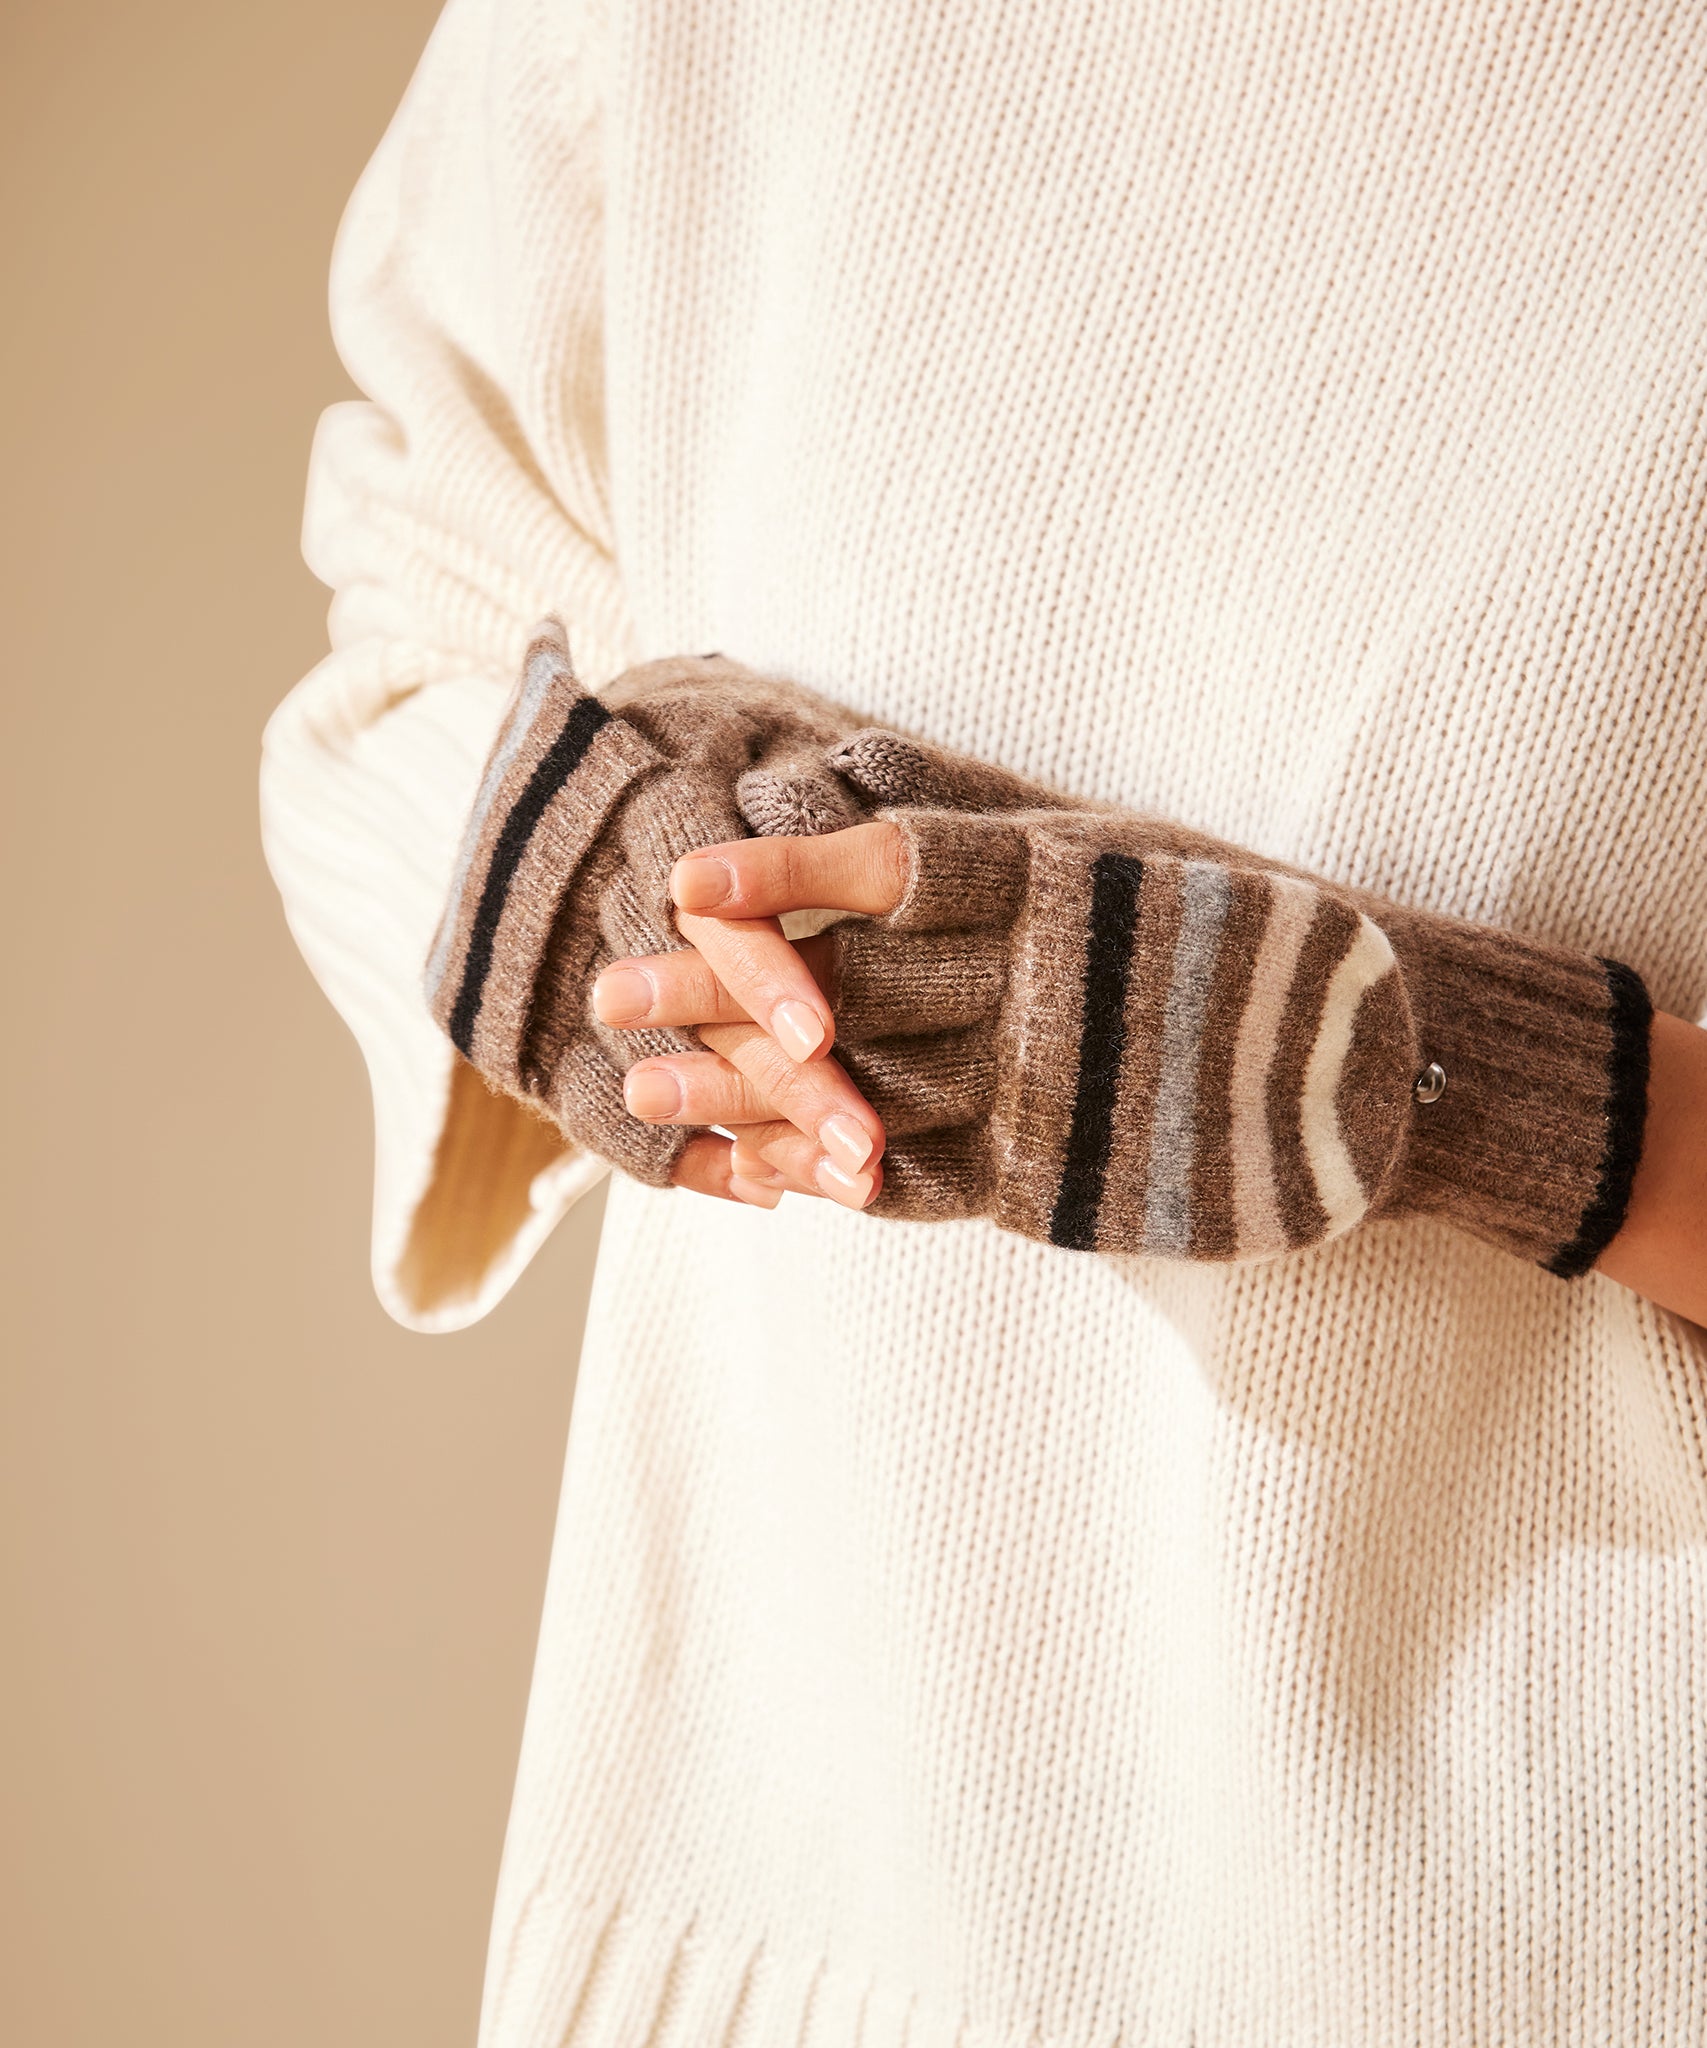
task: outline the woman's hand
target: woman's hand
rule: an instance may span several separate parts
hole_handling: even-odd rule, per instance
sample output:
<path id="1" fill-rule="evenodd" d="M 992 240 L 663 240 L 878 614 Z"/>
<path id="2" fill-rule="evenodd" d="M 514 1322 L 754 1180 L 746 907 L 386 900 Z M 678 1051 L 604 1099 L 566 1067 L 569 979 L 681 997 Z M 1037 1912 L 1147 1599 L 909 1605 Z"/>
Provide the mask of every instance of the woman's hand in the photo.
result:
<path id="1" fill-rule="evenodd" d="M 834 992 L 819 985 L 829 950 L 808 939 L 796 947 L 783 938 L 778 918 L 792 909 L 882 913 L 899 901 L 905 878 L 901 837 L 892 825 L 873 823 L 817 838 L 754 839 L 706 849 L 678 862 L 671 878 L 679 928 L 691 951 L 615 963 L 600 975 L 592 991 L 595 1015 L 612 1028 L 696 1027 L 707 1052 L 645 1059 L 629 1071 L 624 1092 L 630 1113 L 647 1121 L 724 1126 L 736 1132 L 734 1143 L 707 1131 L 690 1141 L 676 1167 L 676 1183 L 700 1191 L 771 1208 L 787 1190 L 825 1195 L 855 1209 L 867 1206 L 881 1187 L 882 1124 L 832 1056 Z"/>
<path id="2" fill-rule="evenodd" d="M 685 1122 L 718 1121 L 738 1130 L 736 1141 L 698 1140 L 689 1150 L 685 1183 L 773 1203 L 785 1186 L 823 1192 L 864 1207 L 880 1184 L 881 1125 L 826 1052 L 833 1032 L 834 991 L 818 985 L 829 953 L 809 940 L 789 947 L 774 920 L 790 910 L 819 909 L 884 914 L 899 902 L 906 882 L 904 845 L 896 827 L 878 821 L 816 839 L 751 839 L 705 849 L 678 861 L 671 878 L 679 926 L 696 950 L 613 967 L 594 990 L 597 1011 L 608 1023 L 697 1025 L 714 1053 L 690 1077 Z M 1598 1270 L 1675 1313 L 1707 1325 L 1707 1031 L 1663 1013 L 1654 1018 L 1645 1145 L 1625 1225 L 1596 1264 Z M 844 1114 L 873 1139 L 873 1155 L 860 1167 L 834 1148 Z M 809 1011 L 821 1035 L 810 1050 L 796 1051 L 788 1036 L 794 1003 Z M 634 1075 L 694 1067 L 700 1057 L 641 1062 Z M 619 1019 L 610 985 L 620 986 L 630 1007 Z M 749 1081 L 746 1090 L 735 1086 L 727 1069 Z M 782 1061 L 779 1042 L 803 1065 Z M 752 1020 L 770 1023 L 769 1037 Z"/>
<path id="3" fill-rule="evenodd" d="M 1649 1092 L 1643 1151 L 1624 1224 L 1595 1267 L 1661 1306 L 1707 1326 L 1707 1032 L 1662 1012 L 1653 1019 Z"/>

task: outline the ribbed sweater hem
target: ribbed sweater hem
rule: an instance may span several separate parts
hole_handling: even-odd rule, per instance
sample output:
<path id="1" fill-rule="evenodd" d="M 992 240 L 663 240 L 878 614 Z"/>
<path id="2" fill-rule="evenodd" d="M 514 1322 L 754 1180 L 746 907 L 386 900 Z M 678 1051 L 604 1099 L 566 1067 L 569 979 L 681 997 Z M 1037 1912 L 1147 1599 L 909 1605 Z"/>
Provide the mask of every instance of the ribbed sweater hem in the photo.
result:
<path id="1" fill-rule="evenodd" d="M 624 1906 L 573 1905 L 547 1889 L 529 1899 L 492 1961 L 480 2041 L 518 2048 L 765 2048 L 944 2048 L 976 2040 L 982 2048 L 1054 2047 L 1026 2026 L 975 2025 L 966 2013 L 946 2013 L 907 1989 L 817 1953 L 804 1953 L 763 1937 L 712 1925 L 703 1913 L 650 1915 Z"/>
<path id="2" fill-rule="evenodd" d="M 1165 1997 L 1166 2010 L 1119 2013 L 1107 2007 L 1081 2029 L 1045 2025 L 1039 2015 L 1016 2009 L 998 2014 L 928 1996 L 888 1975 L 865 1971 L 826 1952 L 810 1953 L 714 1923 L 704 1913 L 676 1915 L 570 1903 L 552 1890 L 536 1891 L 493 1949 L 479 2048 L 804 2048 L 1187 2048 L 1351 2048 L 1407 2038 L 1402 2017 L 1372 2010 L 1349 2019 L 1343 2007 L 1318 2019 L 1253 2008 L 1248 1985 L 1229 1983 Z M 1555 2039 L 1520 2029 L 1504 2037 L 1514 2043 Z"/>

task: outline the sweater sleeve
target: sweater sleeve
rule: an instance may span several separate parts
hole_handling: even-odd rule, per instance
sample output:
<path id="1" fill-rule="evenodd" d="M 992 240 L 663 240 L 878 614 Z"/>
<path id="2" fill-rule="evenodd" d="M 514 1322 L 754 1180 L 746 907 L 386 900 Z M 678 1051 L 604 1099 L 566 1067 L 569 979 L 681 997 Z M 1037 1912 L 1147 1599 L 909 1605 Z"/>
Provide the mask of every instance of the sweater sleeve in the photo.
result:
<path id="1" fill-rule="evenodd" d="M 605 1169 L 515 1102 L 489 1093 L 443 1038 L 426 1007 L 421 978 L 474 788 L 533 622 L 548 609 L 568 619 L 582 673 L 600 682 L 624 667 L 627 630 L 611 535 L 604 437 L 601 326 L 600 39 L 586 9 L 562 0 L 450 0 L 394 120 L 354 193 L 334 250 L 330 303 L 338 351 L 366 400 L 334 405 L 322 418 L 311 456 L 304 548 L 311 569 L 331 587 L 330 654 L 274 712 L 262 746 L 263 843 L 294 935 L 316 977 L 357 1038 L 371 1078 L 375 1118 L 374 1281 L 384 1307 L 411 1328 L 442 1331 L 476 1321 L 504 1293 L 565 1210 Z"/>

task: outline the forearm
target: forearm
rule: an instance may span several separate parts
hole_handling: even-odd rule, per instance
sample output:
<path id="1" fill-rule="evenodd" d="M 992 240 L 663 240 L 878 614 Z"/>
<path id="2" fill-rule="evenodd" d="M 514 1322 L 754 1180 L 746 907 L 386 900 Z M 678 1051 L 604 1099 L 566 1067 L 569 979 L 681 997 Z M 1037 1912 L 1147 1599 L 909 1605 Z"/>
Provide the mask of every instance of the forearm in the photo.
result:
<path id="1" fill-rule="evenodd" d="M 1671 1311 L 1707 1325 L 1707 1031 L 1660 1012 L 1653 1019 L 1648 1108 L 1642 1154 L 1625 1223 L 1597 1263 L 1596 1269 Z"/>

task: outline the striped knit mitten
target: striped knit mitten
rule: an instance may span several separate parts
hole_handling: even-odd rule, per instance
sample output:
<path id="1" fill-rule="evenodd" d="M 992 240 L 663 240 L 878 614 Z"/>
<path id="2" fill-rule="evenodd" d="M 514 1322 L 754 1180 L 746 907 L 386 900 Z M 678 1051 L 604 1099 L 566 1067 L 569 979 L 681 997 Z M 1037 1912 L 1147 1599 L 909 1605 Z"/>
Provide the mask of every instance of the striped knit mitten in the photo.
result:
<path id="1" fill-rule="evenodd" d="M 622 1076 L 642 1056 L 698 1049 L 697 1040 L 677 1031 L 611 1032 L 591 1018 L 587 996 L 594 976 L 613 958 L 679 948 L 667 879 L 676 857 L 697 847 L 744 836 L 743 808 L 768 832 L 819 832 L 854 822 L 858 812 L 845 784 L 824 765 L 825 747 L 853 730 L 858 721 L 805 690 L 758 675 L 718 656 L 672 658 L 631 669 L 598 698 L 576 683 L 562 626 L 550 620 L 535 637 L 479 786 L 426 974 L 429 1008 L 459 1050 L 496 1089 L 532 1103 L 577 1141 L 649 1184 L 664 1186 L 690 1130 L 641 1124 L 623 1107 Z"/>
<path id="2" fill-rule="evenodd" d="M 1368 1214 L 1434 1213 L 1563 1277 L 1585 1272 L 1621 1225 L 1642 1143 L 1650 1005 L 1640 977 L 1622 965 L 1342 889 L 1161 821 L 1076 805 L 986 766 L 886 732 L 865 731 L 830 751 L 832 765 L 907 836 L 911 881 L 892 914 L 834 928 L 838 1054 L 890 1130 L 879 1213 L 926 1218 L 986 1214 L 1007 1228 L 1065 1247 L 1218 1260 L 1266 1257 L 1333 1237 Z"/>

